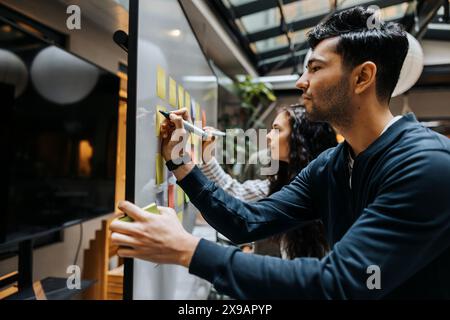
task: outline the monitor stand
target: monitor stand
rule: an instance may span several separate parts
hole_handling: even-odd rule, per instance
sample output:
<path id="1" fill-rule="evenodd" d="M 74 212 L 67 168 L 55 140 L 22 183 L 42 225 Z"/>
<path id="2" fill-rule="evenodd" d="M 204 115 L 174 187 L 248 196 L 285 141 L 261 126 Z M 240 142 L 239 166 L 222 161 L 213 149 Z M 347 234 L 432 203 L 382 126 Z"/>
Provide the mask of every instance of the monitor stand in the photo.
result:
<path id="1" fill-rule="evenodd" d="M 32 287 L 33 283 L 33 239 L 28 239 L 30 240 L 25 240 L 19 243 L 18 260 L 18 288 L 19 292 L 23 291 L 28 288 Z"/>
<path id="2" fill-rule="evenodd" d="M 18 276 L 17 280 L 18 284 L 18 292 L 6 298 L 6 300 L 67 300 L 75 298 L 81 298 L 81 293 L 93 285 L 96 281 L 88 280 L 81 280 L 81 289 L 69 289 L 67 286 L 67 279 L 63 278 L 47 278 L 41 281 L 33 282 L 33 240 L 31 239 L 19 242 L 18 265 Z"/>

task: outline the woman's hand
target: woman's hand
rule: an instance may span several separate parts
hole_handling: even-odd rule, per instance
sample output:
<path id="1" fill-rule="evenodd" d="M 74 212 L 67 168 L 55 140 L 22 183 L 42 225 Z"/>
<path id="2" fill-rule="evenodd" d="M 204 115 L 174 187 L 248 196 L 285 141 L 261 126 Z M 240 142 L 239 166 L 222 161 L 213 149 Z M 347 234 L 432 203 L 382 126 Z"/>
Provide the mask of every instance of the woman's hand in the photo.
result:
<path id="1" fill-rule="evenodd" d="M 208 139 L 203 141 L 202 146 L 203 163 L 209 163 L 212 158 L 214 157 L 215 151 L 215 143 L 216 139 L 215 136 L 209 135 Z M 215 128 L 211 127 L 206 127 L 202 129 L 208 133 L 209 133 L 213 131 L 217 131 Z"/>

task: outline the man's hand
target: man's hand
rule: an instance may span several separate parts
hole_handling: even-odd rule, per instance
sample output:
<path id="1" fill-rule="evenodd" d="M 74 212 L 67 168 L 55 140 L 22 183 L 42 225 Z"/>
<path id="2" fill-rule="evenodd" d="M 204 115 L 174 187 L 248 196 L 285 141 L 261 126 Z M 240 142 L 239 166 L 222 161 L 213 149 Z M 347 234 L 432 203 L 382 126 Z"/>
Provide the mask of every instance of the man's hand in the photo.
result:
<path id="1" fill-rule="evenodd" d="M 170 113 L 170 120 L 166 119 L 161 123 L 162 150 L 161 150 L 163 158 L 167 161 L 176 159 L 182 156 L 188 137 L 188 134 L 185 129 L 183 124 L 183 120 L 190 121 L 189 115 L 186 109 L 184 108 Z"/>
<path id="2" fill-rule="evenodd" d="M 163 158 L 167 161 L 170 160 L 174 160 L 181 157 L 184 151 L 188 136 L 183 124 L 183 120 L 190 121 L 189 115 L 186 109 L 184 108 L 179 110 L 175 111 L 170 114 L 170 120 L 165 119 L 161 125 L 161 133 L 162 141 L 161 150 Z M 194 168 L 194 164 L 191 162 L 190 164 L 181 166 L 173 172 L 178 181 L 182 180 Z"/>
<path id="3" fill-rule="evenodd" d="M 178 219 L 174 210 L 170 208 L 162 207 L 158 207 L 160 215 L 149 213 L 129 202 L 121 202 L 118 208 L 135 220 L 132 222 L 123 222 L 115 219 L 111 224 L 110 228 L 112 232 L 111 237 L 112 244 L 119 246 L 118 255 L 122 257 L 136 258 L 149 261 L 160 264 L 175 264 L 189 267 L 193 255 L 200 239 L 189 234 L 182 226 Z"/>

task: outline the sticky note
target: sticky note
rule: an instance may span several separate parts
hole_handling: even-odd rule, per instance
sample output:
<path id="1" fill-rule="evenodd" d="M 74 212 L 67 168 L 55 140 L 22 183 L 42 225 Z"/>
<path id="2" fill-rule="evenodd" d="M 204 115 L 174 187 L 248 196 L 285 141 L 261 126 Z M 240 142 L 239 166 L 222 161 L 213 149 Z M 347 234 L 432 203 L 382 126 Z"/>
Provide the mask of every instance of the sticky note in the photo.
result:
<path id="1" fill-rule="evenodd" d="M 162 185 L 160 184 L 164 183 L 164 170 L 165 164 L 162 155 L 159 153 L 157 153 L 156 156 L 156 162 L 155 160 L 156 166 L 156 184 L 158 185 Z"/>
<path id="2" fill-rule="evenodd" d="M 160 214 L 160 213 L 157 207 L 156 203 L 153 203 L 143 208 L 142 209 L 150 213 L 156 214 Z M 134 222 L 134 219 L 125 214 L 124 216 L 119 218 L 120 221 L 127 222 Z"/>
<path id="3" fill-rule="evenodd" d="M 183 212 L 181 211 L 177 213 L 177 216 L 180 222 L 182 223 L 183 219 Z"/>
<path id="4" fill-rule="evenodd" d="M 178 108 L 180 109 L 184 107 L 185 96 L 185 92 L 183 86 L 179 85 L 178 88 Z"/>
<path id="5" fill-rule="evenodd" d="M 156 107 L 155 120 L 156 118 L 155 125 L 155 132 L 157 137 L 161 136 L 160 135 L 160 127 L 163 122 L 165 118 L 159 111 L 166 111 L 168 110 L 164 107 L 162 106 L 158 106 Z"/>
<path id="6" fill-rule="evenodd" d="M 158 66 L 157 69 L 157 96 L 162 99 L 166 99 L 166 73 L 164 69 L 162 67 Z"/>
<path id="7" fill-rule="evenodd" d="M 174 199 L 175 194 L 174 190 L 176 185 L 170 184 L 168 186 L 168 207 L 175 209 L 175 197 Z"/>
<path id="8" fill-rule="evenodd" d="M 174 107 L 177 107 L 177 84 L 175 80 L 171 78 L 169 78 L 169 104 Z"/>
<path id="9" fill-rule="evenodd" d="M 191 115 L 191 99 L 190 95 L 186 90 L 185 95 L 185 107 L 190 115 Z"/>
<path id="10" fill-rule="evenodd" d="M 202 146 L 200 142 L 198 146 L 197 145 L 197 150 L 198 154 L 197 158 L 199 162 L 197 163 L 202 163 Z"/>
<path id="11" fill-rule="evenodd" d="M 198 143 L 198 138 L 200 138 L 196 135 L 192 135 L 192 145 L 195 147 Z"/>
<path id="12" fill-rule="evenodd" d="M 206 127 L 207 123 L 206 113 L 203 109 L 202 111 L 202 127 Z"/>
<path id="13" fill-rule="evenodd" d="M 190 200 L 187 194 L 185 192 L 185 202 L 188 203 L 190 202 Z"/>
<path id="14" fill-rule="evenodd" d="M 177 205 L 178 207 L 182 207 L 184 203 L 185 197 L 184 198 L 184 193 L 183 189 L 179 186 L 177 186 Z"/>
<path id="15" fill-rule="evenodd" d="M 160 214 L 160 213 L 156 204 L 157 203 L 153 203 L 143 208 L 142 209 L 150 213 L 156 214 Z"/>
<path id="16" fill-rule="evenodd" d="M 134 222 L 134 219 L 133 219 L 127 215 L 123 215 L 125 216 L 119 218 L 118 220 L 125 222 Z"/>
<path id="17" fill-rule="evenodd" d="M 195 108 L 195 119 L 199 121 L 201 120 L 201 108 L 199 104 L 200 103 L 196 103 Z"/>

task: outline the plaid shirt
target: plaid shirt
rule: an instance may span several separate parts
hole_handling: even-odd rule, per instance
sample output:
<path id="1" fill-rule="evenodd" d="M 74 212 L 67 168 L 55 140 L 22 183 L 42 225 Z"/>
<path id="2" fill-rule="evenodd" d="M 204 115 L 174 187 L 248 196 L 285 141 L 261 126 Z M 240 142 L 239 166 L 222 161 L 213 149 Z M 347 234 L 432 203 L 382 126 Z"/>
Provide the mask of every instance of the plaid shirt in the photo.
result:
<path id="1" fill-rule="evenodd" d="M 199 166 L 202 171 L 207 178 L 215 183 L 230 195 L 243 201 L 250 202 L 254 202 L 267 197 L 269 190 L 269 180 L 248 180 L 242 183 L 233 178 L 224 171 L 215 158 L 212 158 L 210 161 Z"/>

